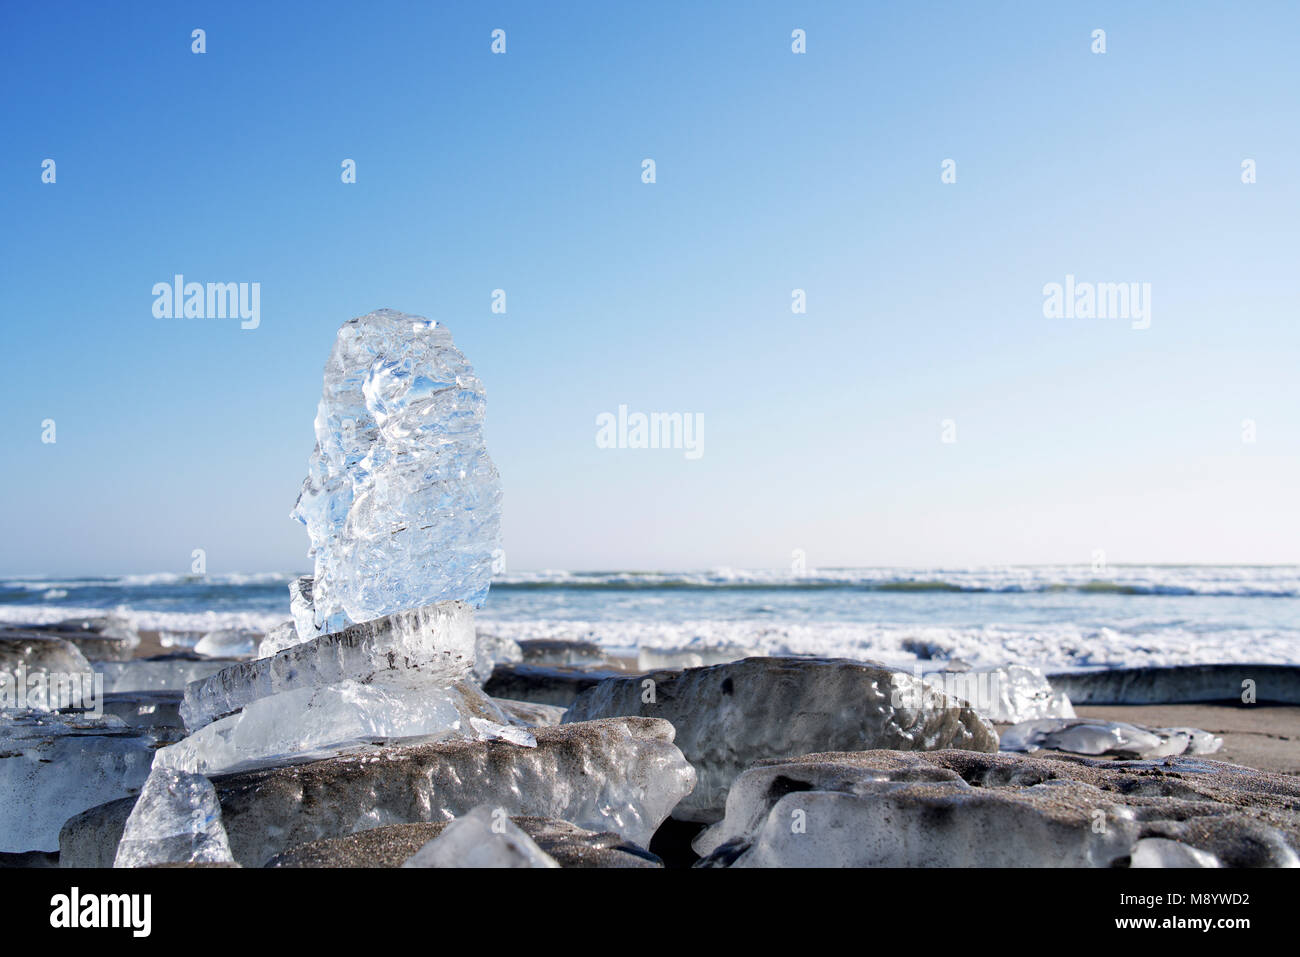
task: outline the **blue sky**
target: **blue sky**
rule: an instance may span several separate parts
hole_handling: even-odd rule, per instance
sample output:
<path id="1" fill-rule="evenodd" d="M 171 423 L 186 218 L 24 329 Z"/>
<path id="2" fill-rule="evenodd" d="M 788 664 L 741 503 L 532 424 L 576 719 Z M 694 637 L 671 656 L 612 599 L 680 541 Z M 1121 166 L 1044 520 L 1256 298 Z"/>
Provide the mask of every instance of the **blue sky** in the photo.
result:
<path id="1" fill-rule="evenodd" d="M 1300 558 L 1300 355 L 1298 9 L 1292 4 L 660 4 L 133 4 L 5 5 L 0 210 L 3 233 L 2 574 L 188 571 L 193 548 L 206 549 L 209 572 L 307 568 L 305 530 L 287 518 L 306 468 L 322 366 L 341 322 L 382 306 L 444 319 L 489 390 L 487 441 L 505 482 L 505 546 L 511 568 L 782 567 L 802 548 L 810 566 L 1088 561 L 1098 548 L 1113 562 L 1293 562 Z M 195 281 L 261 282 L 261 325 L 153 317 L 151 287 L 178 272 Z M 1135 331 L 1125 319 L 1045 319 L 1042 288 L 1070 274 L 1083 281 L 1151 283 L 1151 328 Z M 596 448 L 595 418 L 618 408 L 702 414 L 705 453 Z M 507 54 L 490 53 L 492 29 L 506 29 Z M 808 313 L 791 314 L 792 289 L 806 289 Z M 807 31 L 807 54 L 790 52 L 792 29 Z M 207 53 L 191 53 L 192 29 L 206 29 Z M 495 288 L 507 290 L 507 314 L 489 311 Z M 1258 183 L 1240 182 L 1244 158 L 1257 161 Z M 339 181 L 344 158 L 357 161 L 357 183 Z M 642 159 L 656 160 L 657 183 L 641 182 Z M 957 183 L 940 182 L 944 159 L 957 161 Z M 43 159 L 57 161 L 57 182 L 41 183 Z M 41 443 L 43 420 L 56 420 L 57 443 Z M 1106 30 L 1107 53 L 1090 52 L 1095 28 Z M 956 443 L 940 442 L 942 420 L 956 422 Z M 1256 442 L 1242 442 L 1242 420 L 1256 422 Z"/>

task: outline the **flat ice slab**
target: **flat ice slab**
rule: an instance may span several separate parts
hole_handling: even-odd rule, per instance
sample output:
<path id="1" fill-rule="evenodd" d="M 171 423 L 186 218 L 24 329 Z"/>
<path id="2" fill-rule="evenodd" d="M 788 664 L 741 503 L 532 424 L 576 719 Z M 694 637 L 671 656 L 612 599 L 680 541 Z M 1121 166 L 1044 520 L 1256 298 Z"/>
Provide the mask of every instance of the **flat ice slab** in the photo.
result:
<path id="1" fill-rule="evenodd" d="M 57 848 L 60 828 L 67 819 L 91 807 L 132 794 L 146 781 L 159 739 L 147 731 L 129 728 L 118 717 L 93 718 L 69 715 L 8 712 L 0 716 L 0 852 L 49 851 Z"/>
<path id="2" fill-rule="evenodd" d="M 9 630 L 0 632 L 0 670 L 12 675 L 20 666 L 28 672 L 79 674 L 91 672 L 91 666 L 86 658 L 74 643 L 51 632 Z"/>
<path id="3" fill-rule="evenodd" d="M 503 736 L 526 746 L 533 740 L 530 733 L 514 724 L 472 680 L 446 684 L 417 671 L 398 672 L 388 671 L 366 680 L 350 679 L 319 687 L 300 687 L 259 698 L 238 712 L 205 725 L 181 741 L 158 752 L 156 764 L 208 775 L 240 768 L 253 767 L 308 754 L 320 756 L 369 740 L 418 737 L 430 740 L 484 740 Z"/>
<path id="4" fill-rule="evenodd" d="M 417 671 L 448 685 L 462 679 L 473 667 L 476 647 L 473 608 L 457 600 L 393 614 L 289 647 L 269 657 L 239 663 L 187 686 L 181 713 L 189 729 L 195 730 L 271 695 L 352 680 L 366 681 L 378 674 Z"/>
<path id="5" fill-rule="evenodd" d="M 1003 731 L 1000 737 L 1000 750 L 1030 752 L 1040 750 L 1052 750 L 1091 755 L 1118 755 L 1150 758 L 1212 753 L 1222 747 L 1222 739 L 1202 730 L 1191 728 L 1149 728 L 1124 722 L 1077 718 L 1043 718 L 1018 723 Z"/>
<path id="6" fill-rule="evenodd" d="M 66 619 L 58 623 L 17 626 L 11 626 L 55 635 L 73 642 L 90 661 L 116 661 L 129 660 L 141 640 L 139 633 L 126 618 L 115 615 Z"/>

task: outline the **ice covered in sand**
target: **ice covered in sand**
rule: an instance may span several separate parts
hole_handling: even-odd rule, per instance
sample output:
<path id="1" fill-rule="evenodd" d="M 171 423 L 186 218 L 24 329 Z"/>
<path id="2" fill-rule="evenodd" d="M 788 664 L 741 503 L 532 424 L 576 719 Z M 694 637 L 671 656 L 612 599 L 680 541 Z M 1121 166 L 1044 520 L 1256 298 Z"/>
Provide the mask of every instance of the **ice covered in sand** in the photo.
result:
<path id="1" fill-rule="evenodd" d="M 972 867 L 1289 866 L 1300 864 L 1300 815 L 1295 811 L 1300 782 L 1292 775 L 1261 772 L 1196 758 L 1125 762 L 1083 758 L 1030 756 L 948 750 L 933 752 L 876 751 L 814 754 L 760 762 L 738 778 L 730 790 L 724 820 L 698 835 L 692 846 L 706 857 L 705 867 Z"/>
<path id="2" fill-rule="evenodd" d="M 749 658 L 742 661 L 680 671 L 658 671 L 636 676 L 611 677 L 579 695 L 564 717 L 565 724 L 623 715 L 664 718 L 676 728 L 676 744 L 699 775 L 698 787 L 672 811 L 677 820 L 710 822 L 722 817 L 731 782 L 758 760 L 828 750 L 963 748 L 996 752 L 999 738 L 991 725 L 964 702 L 929 687 L 913 675 L 874 664 L 832 659 Z"/>
<path id="3" fill-rule="evenodd" d="M 353 834 L 387 824 L 449 821 L 483 804 L 503 808 L 509 817 L 537 817 L 568 822 L 598 832 L 611 831 L 644 848 L 675 805 L 696 785 L 696 773 L 673 742 L 674 726 L 663 720 L 639 718 L 618 718 L 534 730 L 537 746 L 529 748 L 496 741 L 479 742 L 391 743 L 361 747 L 335 757 L 225 774 L 212 779 L 221 803 L 223 823 L 236 861 L 244 866 L 261 866 L 275 856 L 307 842 Z M 132 798 L 96 807 L 67 821 L 58 842 L 64 867 L 102 866 L 111 863 Z"/>

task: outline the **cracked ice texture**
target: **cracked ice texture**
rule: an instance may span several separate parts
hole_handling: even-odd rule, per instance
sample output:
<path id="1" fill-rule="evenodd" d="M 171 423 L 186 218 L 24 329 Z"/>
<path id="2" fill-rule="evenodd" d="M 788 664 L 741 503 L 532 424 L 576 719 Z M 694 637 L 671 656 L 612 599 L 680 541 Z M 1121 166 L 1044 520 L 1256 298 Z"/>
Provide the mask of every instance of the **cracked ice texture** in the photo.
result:
<path id="1" fill-rule="evenodd" d="M 307 525 L 315 567 L 312 595 L 315 631 L 302 634 L 309 621 L 295 615 L 303 640 L 398 611 L 455 599 L 481 606 L 490 586 L 493 553 L 499 546 L 501 489 L 499 475 L 484 446 L 485 390 L 443 323 L 386 309 L 347 321 L 340 329 L 325 369 L 322 395 L 315 422 L 317 442 L 293 517 Z"/>

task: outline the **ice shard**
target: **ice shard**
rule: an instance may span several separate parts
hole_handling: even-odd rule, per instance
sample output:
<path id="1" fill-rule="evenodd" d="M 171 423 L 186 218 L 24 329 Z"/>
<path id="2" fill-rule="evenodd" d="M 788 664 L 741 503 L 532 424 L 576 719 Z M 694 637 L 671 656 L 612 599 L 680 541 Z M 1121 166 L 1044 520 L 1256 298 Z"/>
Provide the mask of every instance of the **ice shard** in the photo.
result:
<path id="1" fill-rule="evenodd" d="M 303 640 L 396 612 L 454 599 L 481 606 L 491 583 L 493 553 L 498 551 L 501 493 L 499 475 L 487 452 L 482 432 L 485 409 L 485 389 L 441 322 L 385 309 L 347 321 L 340 329 L 324 371 L 323 389 L 315 423 L 317 443 L 293 516 L 307 526 L 315 569 L 310 587 L 311 617 L 295 608 L 295 619 Z"/>
<path id="2" fill-rule="evenodd" d="M 517 825 L 508 818 L 505 809 L 481 805 L 448 824 L 439 836 L 429 841 L 401 866 L 405 868 L 558 868 L 559 864 Z"/>
<path id="3" fill-rule="evenodd" d="M 120 868 L 142 867 L 181 863 L 228 863 L 233 861 L 221 817 L 221 807 L 212 784 L 204 776 L 158 767 L 151 772 L 127 820 L 117 852 L 114 866 Z"/>
<path id="4" fill-rule="evenodd" d="M 265 634 L 258 646 L 257 659 L 269 658 L 290 647 L 301 642 L 294 622 L 290 620 L 277 625 Z"/>

